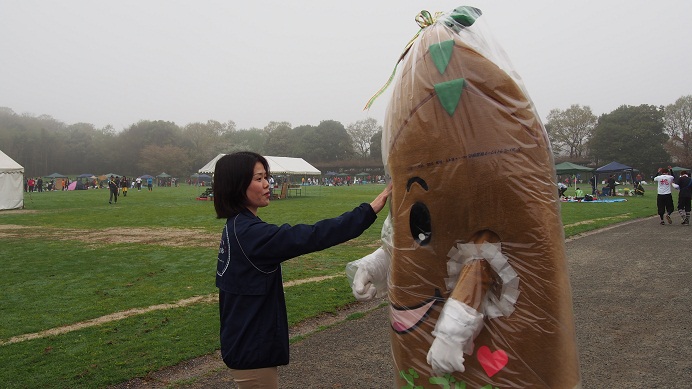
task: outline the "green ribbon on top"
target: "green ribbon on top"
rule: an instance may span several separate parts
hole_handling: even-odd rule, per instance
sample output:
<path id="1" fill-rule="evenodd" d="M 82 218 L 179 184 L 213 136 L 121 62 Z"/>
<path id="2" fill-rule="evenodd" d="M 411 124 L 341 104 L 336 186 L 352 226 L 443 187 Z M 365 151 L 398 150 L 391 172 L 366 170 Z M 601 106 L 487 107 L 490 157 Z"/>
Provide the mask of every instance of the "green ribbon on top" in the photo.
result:
<path id="1" fill-rule="evenodd" d="M 389 78 L 383 87 L 382 87 L 369 99 L 363 110 L 369 109 L 377 98 L 386 90 L 393 80 L 399 63 L 400 63 L 422 31 L 427 27 L 435 23 L 443 14 L 442 12 L 436 12 L 434 16 L 424 9 L 414 18 L 420 27 L 420 29 L 408 43 L 397 61 L 393 70 Z M 463 6 L 455 9 L 450 15 L 451 19 L 463 28 L 471 26 L 482 13 L 479 9 L 473 7 Z M 436 62 L 439 72 L 444 73 L 448 59 L 450 48 L 445 45 L 442 48 L 441 52 L 435 54 L 444 57 L 448 57 Z M 458 32 L 459 26 L 450 26 Z"/>
<path id="2" fill-rule="evenodd" d="M 434 17 L 427 10 L 423 10 L 416 16 L 415 20 L 420 27 L 420 29 L 408 43 L 405 47 L 396 64 L 389 78 L 383 87 L 382 87 L 369 99 L 364 108 L 365 111 L 370 108 L 374 102 L 389 86 L 394 78 L 398 65 L 408 52 L 415 41 L 422 31 L 427 27 L 435 23 L 436 19 L 443 13 L 437 12 Z"/>

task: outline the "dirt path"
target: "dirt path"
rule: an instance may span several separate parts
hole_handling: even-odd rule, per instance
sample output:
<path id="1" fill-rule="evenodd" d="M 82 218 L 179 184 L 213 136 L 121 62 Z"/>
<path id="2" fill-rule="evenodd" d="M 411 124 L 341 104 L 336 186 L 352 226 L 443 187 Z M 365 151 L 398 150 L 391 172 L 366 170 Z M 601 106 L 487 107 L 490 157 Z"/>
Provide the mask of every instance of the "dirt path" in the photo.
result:
<path id="1" fill-rule="evenodd" d="M 83 242 L 90 245 L 113 244 L 129 243 L 134 244 L 151 244 L 176 247 L 214 247 L 218 245 L 219 233 L 210 233 L 202 228 L 187 229 L 171 228 L 141 228 L 137 227 L 96 229 L 83 229 L 44 227 L 38 229 L 29 226 L 15 225 L 0 225 L 0 238 L 18 238 L 27 237 L 51 240 L 71 240 Z"/>
<path id="2" fill-rule="evenodd" d="M 81 329 L 119 320 L 134 316 L 143 314 L 154 311 L 168 309 L 178 308 L 199 303 L 208 303 L 219 300 L 217 295 L 208 295 L 206 296 L 195 296 L 190 298 L 184 299 L 172 304 L 160 304 L 144 308 L 137 308 L 110 314 L 96 318 L 34 333 L 26 334 L 15 336 L 6 340 L 0 341 L 0 345 L 11 344 L 34 339 L 63 334 Z"/>

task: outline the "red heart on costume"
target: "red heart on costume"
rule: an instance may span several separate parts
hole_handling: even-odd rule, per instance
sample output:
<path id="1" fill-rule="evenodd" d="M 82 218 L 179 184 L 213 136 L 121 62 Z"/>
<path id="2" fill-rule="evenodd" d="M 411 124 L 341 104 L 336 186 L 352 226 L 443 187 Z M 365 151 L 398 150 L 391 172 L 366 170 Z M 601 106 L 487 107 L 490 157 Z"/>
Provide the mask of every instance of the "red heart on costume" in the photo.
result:
<path id="1" fill-rule="evenodd" d="M 501 350 L 498 350 L 494 352 L 490 351 L 489 347 L 485 346 L 481 346 L 477 352 L 477 358 L 480 364 L 485 371 L 488 376 L 491 377 L 505 367 L 508 361 L 508 357 L 505 351 Z"/>

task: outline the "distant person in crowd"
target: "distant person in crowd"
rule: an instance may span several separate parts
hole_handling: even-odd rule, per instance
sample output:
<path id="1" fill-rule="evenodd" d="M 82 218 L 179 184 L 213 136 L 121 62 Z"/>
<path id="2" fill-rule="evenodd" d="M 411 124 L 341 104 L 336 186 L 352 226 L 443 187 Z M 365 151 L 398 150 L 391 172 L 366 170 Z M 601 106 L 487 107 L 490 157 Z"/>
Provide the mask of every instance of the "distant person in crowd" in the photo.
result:
<path id="1" fill-rule="evenodd" d="M 147 177 L 147 183 L 148 191 L 152 191 L 153 189 L 153 180 L 150 176 L 148 179 Z"/>
<path id="2" fill-rule="evenodd" d="M 109 204 L 112 204 L 113 202 L 117 203 L 118 193 L 119 188 L 118 187 L 118 183 L 113 175 L 111 175 L 108 181 L 109 193 Z"/>
<path id="3" fill-rule="evenodd" d="M 609 193 L 611 196 L 615 196 L 616 194 L 616 187 L 617 183 L 616 182 L 615 175 L 613 174 L 611 174 L 608 179 L 607 184 L 608 189 L 609 187 Z"/>
<path id="4" fill-rule="evenodd" d="M 138 191 L 141 191 L 142 181 L 141 177 L 137 177 L 135 181 L 136 182 L 136 186 Z"/>
<path id="5" fill-rule="evenodd" d="M 35 180 L 32 176 L 28 181 L 28 191 L 33 193 L 36 182 Z"/>
<path id="6" fill-rule="evenodd" d="M 120 185 L 122 189 L 122 194 L 124 198 L 125 196 L 126 198 L 129 185 L 128 178 L 125 176 L 124 175 L 120 181 Z"/>
<path id="7" fill-rule="evenodd" d="M 681 171 L 680 176 L 675 181 L 674 187 L 679 190 L 677 209 L 682 219 L 682 225 L 689 226 L 690 224 L 690 216 L 692 204 L 692 180 L 689 175 L 688 171 Z"/>
<path id="8" fill-rule="evenodd" d="M 274 191 L 275 183 L 275 179 L 270 174 L 269 178 L 269 182 L 270 198 L 274 198 Z"/>
<path id="9" fill-rule="evenodd" d="M 592 190 L 591 194 L 594 195 L 598 194 L 597 193 L 597 179 L 595 175 L 591 175 L 593 176 L 589 179 Z"/>
<path id="10" fill-rule="evenodd" d="M 43 192 L 43 181 L 41 177 L 39 177 L 36 183 L 38 192 Z"/>
<path id="11" fill-rule="evenodd" d="M 578 201 L 580 201 L 584 199 L 585 195 L 584 191 L 577 187 L 575 191 L 575 199 Z"/>
<path id="12" fill-rule="evenodd" d="M 564 195 L 565 197 L 565 192 L 567 191 L 568 187 L 567 185 L 561 182 L 559 182 L 557 183 L 558 189 L 558 195 L 561 199 Z"/>
<path id="13" fill-rule="evenodd" d="M 674 177 L 669 174 L 669 168 L 658 168 L 658 175 L 652 179 L 657 182 L 658 186 L 657 191 L 657 202 L 658 214 L 660 218 L 660 224 L 664 226 L 664 215 L 670 225 L 672 222 L 671 215 L 673 211 L 673 203 L 672 190 L 674 181 Z"/>
<path id="14" fill-rule="evenodd" d="M 217 262 L 216 285 L 219 289 L 221 355 L 239 388 L 279 388 L 277 366 L 289 364 L 289 338 L 286 306 L 282 280 L 281 263 L 297 256 L 322 250 L 358 237 L 375 221 L 377 213 L 383 210 L 392 187 L 388 185 L 370 204 L 365 203 L 335 218 L 319 221 L 313 225 L 275 225 L 264 222 L 257 215 L 259 209 L 270 204 L 269 178 L 270 174 L 268 162 L 263 156 L 252 152 L 238 152 L 223 156 L 216 164 L 213 184 L 214 206 L 217 217 L 227 219 L 222 233 Z"/>

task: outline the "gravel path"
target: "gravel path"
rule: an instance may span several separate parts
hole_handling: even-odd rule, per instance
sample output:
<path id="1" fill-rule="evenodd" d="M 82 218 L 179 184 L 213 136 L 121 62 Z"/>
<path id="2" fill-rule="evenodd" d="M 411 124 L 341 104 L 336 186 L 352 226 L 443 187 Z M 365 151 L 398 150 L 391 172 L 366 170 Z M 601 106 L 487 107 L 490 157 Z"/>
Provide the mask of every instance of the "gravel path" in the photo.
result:
<path id="1" fill-rule="evenodd" d="M 690 291 L 692 228 L 676 224 L 660 226 L 657 217 L 625 223 L 566 241 L 570 270 L 577 335 L 584 388 L 659 388 L 676 389 L 689 388 L 692 381 L 692 336 L 690 332 L 692 320 L 692 300 Z M 393 372 L 389 346 L 387 310 L 377 302 L 366 305 L 356 304 L 340 314 L 305 324 L 305 333 L 318 328 L 320 320 L 325 323 L 336 322 L 357 311 L 370 312 L 360 319 L 346 321 L 314 334 L 291 346 L 291 364 L 279 368 L 281 388 L 387 388 L 392 386 Z M 115 388 L 236 388 L 217 354 L 194 360 L 121 385 Z"/>

